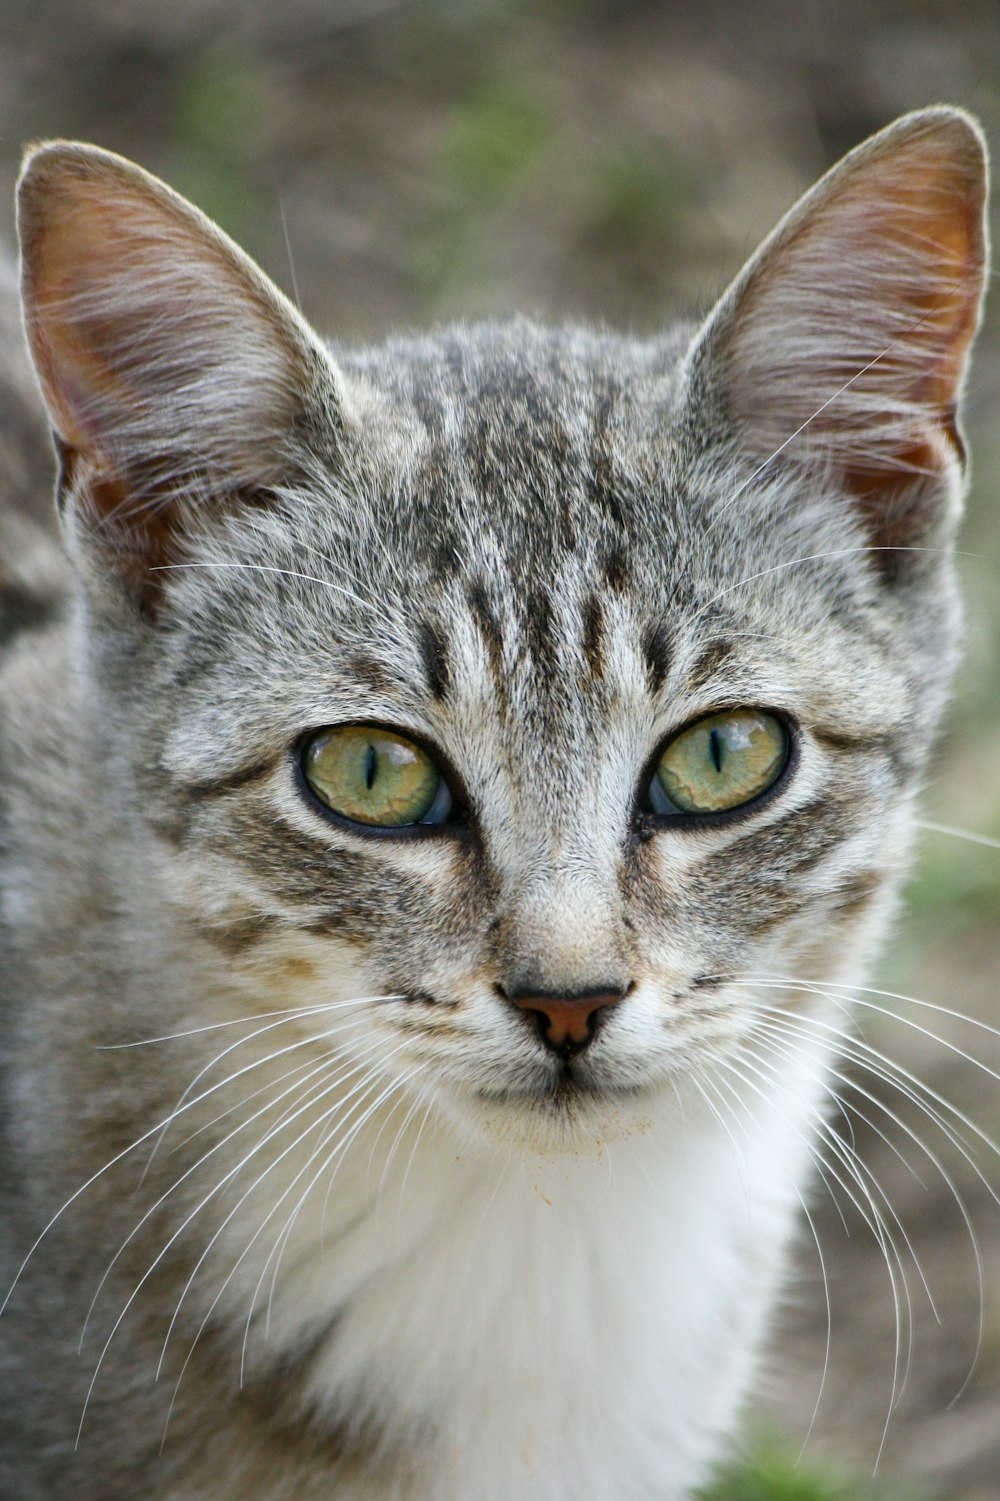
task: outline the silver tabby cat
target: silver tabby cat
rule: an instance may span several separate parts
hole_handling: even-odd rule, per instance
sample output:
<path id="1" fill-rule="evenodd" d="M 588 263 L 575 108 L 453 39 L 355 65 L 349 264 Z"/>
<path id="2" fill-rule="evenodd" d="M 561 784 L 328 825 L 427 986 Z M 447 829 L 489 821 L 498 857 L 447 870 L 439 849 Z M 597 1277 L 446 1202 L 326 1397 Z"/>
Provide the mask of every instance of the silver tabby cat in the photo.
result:
<path id="1" fill-rule="evenodd" d="M 2 1141 L 0 1496 L 35 1501 L 678 1501 L 704 1480 L 739 1418 L 824 1125 L 849 986 L 863 976 L 906 868 L 912 810 L 955 656 L 957 609 L 949 552 L 964 481 L 957 407 L 985 280 L 985 150 L 974 122 L 942 107 L 907 116 L 848 156 L 793 208 L 704 321 L 646 340 L 524 321 L 452 329 L 357 350 L 328 346 L 218 228 L 141 169 L 91 146 L 55 143 L 30 152 L 20 187 L 21 293 L 28 343 L 56 442 L 62 551 L 45 530 L 38 425 L 5 355 L 0 675 L 0 1126 Z"/>

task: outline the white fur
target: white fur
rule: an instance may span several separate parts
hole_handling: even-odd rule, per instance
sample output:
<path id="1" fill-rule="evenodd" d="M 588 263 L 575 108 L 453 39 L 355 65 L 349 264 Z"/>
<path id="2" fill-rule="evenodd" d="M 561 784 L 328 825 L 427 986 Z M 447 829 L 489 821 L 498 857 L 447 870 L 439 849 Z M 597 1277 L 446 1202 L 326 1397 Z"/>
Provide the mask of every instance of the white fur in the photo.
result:
<path id="1" fill-rule="evenodd" d="M 382 1180 L 391 1129 L 373 1163 L 361 1144 L 356 1171 L 340 1173 L 324 1217 L 321 1191 L 288 1249 L 270 1320 L 269 1353 L 294 1348 L 350 1298 L 349 1311 L 318 1355 L 308 1384 L 318 1408 L 362 1425 L 373 1418 L 390 1450 L 402 1445 L 418 1456 L 423 1483 L 406 1501 L 619 1501 L 685 1497 L 733 1426 L 775 1292 L 822 1095 L 820 1046 L 783 1077 L 769 1101 L 751 1098 L 739 1109 L 720 1091 L 717 1116 L 689 1087 L 608 1120 L 607 1140 L 560 1154 L 541 1154 L 451 1129 L 439 1119 L 421 1129 L 422 1112 L 412 1120 Z M 360 1213 L 361 1228 L 339 1237 Z"/>

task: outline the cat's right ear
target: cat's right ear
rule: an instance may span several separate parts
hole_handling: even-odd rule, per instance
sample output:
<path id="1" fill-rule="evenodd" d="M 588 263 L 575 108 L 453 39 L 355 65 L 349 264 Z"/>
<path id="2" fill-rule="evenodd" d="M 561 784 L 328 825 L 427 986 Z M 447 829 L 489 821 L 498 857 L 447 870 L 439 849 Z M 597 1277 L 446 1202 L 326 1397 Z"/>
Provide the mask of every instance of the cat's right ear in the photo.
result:
<path id="1" fill-rule="evenodd" d="M 93 146 L 55 141 L 28 152 L 17 195 L 23 308 L 28 341 L 62 458 L 64 499 L 77 519 L 107 540 L 119 571 L 139 590 L 148 584 L 150 572 L 172 554 L 180 517 L 192 494 L 206 500 L 264 491 L 288 476 L 308 394 L 335 385 L 336 375 L 323 349 L 294 308 L 230 239 L 194 207 L 134 164 Z"/>

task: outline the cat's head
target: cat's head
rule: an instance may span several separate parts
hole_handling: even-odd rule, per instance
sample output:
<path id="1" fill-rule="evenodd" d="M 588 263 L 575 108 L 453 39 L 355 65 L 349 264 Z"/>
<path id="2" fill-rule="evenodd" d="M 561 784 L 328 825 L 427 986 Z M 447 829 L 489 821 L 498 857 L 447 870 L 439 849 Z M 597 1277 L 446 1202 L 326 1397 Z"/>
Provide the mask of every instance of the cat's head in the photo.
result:
<path id="1" fill-rule="evenodd" d="M 121 819 L 135 904 L 164 912 L 214 984 L 251 999 L 256 1013 L 303 1007 L 302 1026 L 339 1039 L 452 1114 L 514 1139 L 582 1141 L 655 1114 L 654 1100 L 744 1039 L 793 978 L 821 986 L 846 981 L 881 926 L 905 847 L 907 808 L 926 758 L 954 655 L 956 611 L 947 554 L 962 488 L 963 451 L 955 414 L 984 284 L 984 153 L 977 129 L 962 113 L 941 108 L 905 118 L 850 155 L 793 209 L 702 324 L 647 341 L 521 322 L 454 329 L 352 352 L 323 346 L 290 304 L 210 221 L 137 168 L 92 147 L 55 143 L 30 154 L 19 193 L 26 328 L 60 450 L 60 505 L 81 581 L 81 664 Z"/>

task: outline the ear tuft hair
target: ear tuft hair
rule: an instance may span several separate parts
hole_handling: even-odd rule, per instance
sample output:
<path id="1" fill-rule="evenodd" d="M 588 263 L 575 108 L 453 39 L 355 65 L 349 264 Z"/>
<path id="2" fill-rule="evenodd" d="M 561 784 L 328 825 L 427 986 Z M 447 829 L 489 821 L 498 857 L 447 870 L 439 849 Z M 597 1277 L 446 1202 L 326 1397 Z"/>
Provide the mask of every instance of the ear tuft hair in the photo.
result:
<path id="1" fill-rule="evenodd" d="M 200 494 L 266 487 L 285 475 L 305 395 L 326 356 L 295 309 L 230 239 L 195 208 L 140 168 L 109 152 L 78 143 L 52 142 L 28 151 L 17 195 L 23 307 L 28 342 L 64 461 L 72 503 L 100 522 L 129 520 L 131 551 L 158 554 L 175 498 L 196 487 Z"/>
<path id="2" fill-rule="evenodd" d="M 920 482 L 954 475 L 964 456 L 956 415 L 970 346 L 977 329 L 986 277 L 986 154 L 982 135 L 969 115 L 941 106 L 904 117 L 847 155 L 796 205 L 762 246 L 711 316 L 695 358 L 709 358 L 720 373 L 724 400 L 761 464 L 772 458 L 830 466 L 876 530 L 887 528 L 896 541 L 922 524 L 919 513 L 928 503 Z"/>

